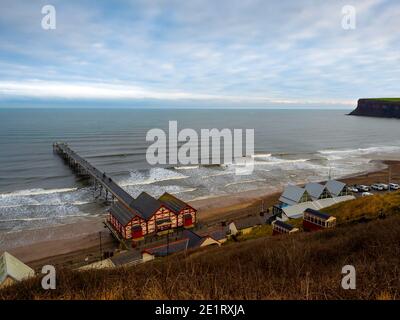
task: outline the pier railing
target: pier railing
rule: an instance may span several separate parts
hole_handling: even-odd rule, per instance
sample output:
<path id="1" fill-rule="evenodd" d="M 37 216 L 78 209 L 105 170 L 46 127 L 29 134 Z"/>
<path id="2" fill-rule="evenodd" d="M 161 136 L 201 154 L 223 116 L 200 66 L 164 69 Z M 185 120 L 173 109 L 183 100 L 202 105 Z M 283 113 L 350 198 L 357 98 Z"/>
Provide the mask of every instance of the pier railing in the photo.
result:
<path id="1" fill-rule="evenodd" d="M 109 176 L 104 172 L 102 172 L 95 167 L 85 159 L 79 155 L 68 146 L 68 144 L 61 142 L 57 142 L 53 144 L 53 150 L 68 163 L 71 168 L 79 175 L 87 177 L 93 180 L 95 190 L 100 189 L 100 196 L 104 191 L 106 201 L 110 196 L 113 201 L 117 200 L 121 202 L 125 206 L 129 207 L 132 202 L 134 198 L 124 190 Z"/>

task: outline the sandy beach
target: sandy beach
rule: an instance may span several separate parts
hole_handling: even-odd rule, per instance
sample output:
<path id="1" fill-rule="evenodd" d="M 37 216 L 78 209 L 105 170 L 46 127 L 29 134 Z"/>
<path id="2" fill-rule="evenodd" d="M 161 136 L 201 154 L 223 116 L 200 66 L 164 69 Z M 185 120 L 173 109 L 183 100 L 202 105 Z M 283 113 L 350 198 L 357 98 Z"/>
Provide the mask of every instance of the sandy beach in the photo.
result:
<path id="1" fill-rule="evenodd" d="M 72 267 L 99 259 L 100 245 L 103 252 L 118 246 L 102 223 L 105 217 L 89 217 L 70 224 L 43 229 L 29 230 L 4 234 L 0 236 L 0 253 L 6 250 L 34 268 L 39 268 L 45 264 L 61 265 L 67 267 Z M 217 224 L 222 220 L 236 219 L 249 215 L 258 214 L 263 202 L 264 208 L 268 208 L 275 204 L 282 190 L 271 193 L 270 188 L 238 193 L 233 195 L 197 200 L 189 203 L 198 209 L 200 222 L 209 225 Z M 365 173 L 340 179 L 349 184 L 370 184 L 378 182 L 387 182 L 390 172 L 392 181 L 400 182 L 400 161 L 387 160 L 382 162 L 388 167 L 378 171 Z"/>

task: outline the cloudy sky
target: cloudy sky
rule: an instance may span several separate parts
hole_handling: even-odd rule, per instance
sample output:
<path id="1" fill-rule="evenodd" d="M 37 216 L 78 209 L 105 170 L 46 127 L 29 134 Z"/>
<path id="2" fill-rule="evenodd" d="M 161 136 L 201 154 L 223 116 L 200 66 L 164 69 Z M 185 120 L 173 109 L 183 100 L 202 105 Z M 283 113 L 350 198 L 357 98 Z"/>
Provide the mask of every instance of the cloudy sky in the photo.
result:
<path id="1" fill-rule="evenodd" d="M 78 1 L 0 0 L 0 106 L 21 105 L 114 105 L 162 107 L 167 106 L 276 107 L 295 106 L 330 107 L 353 107 L 358 98 L 400 96 L 400 0 L 320 0 L 189 0 Z M 52 4 L 56 10 L 56 30 L 44 30 L 41 25 L 43 5 Z M 356 27 L 353 31 L 342 28 L 342 7 L 351 4 L 356 10 Z"/>

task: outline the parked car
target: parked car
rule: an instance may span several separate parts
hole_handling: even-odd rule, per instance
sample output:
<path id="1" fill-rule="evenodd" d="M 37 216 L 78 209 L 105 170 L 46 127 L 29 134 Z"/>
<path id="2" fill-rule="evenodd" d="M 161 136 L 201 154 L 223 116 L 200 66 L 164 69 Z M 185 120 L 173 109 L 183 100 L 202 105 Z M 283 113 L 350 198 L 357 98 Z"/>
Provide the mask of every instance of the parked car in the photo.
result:
<path id="1" fill-rule="evenodd" d="M 355 187 L 352 186 L 348 187 L 348 189 L 349 191 L 354 193 L 358 193 L 360 191 Z"/>
<path id="2" fill-rule="evenodd" d="M 394 183 L 390 183 L 389 186 L 391 190 L 396 190 L 400 189 L 400 188 L 399 184 Z"/>
<path id="3" fill-rule="evenodd" d="M 362 195 L 362 197 L 371 196 L 373 196 L 373 194 L 369 192 L 363 192 Z"/>
<path id="4" fill-rule="evenodd" d="M 368 186 L 364 185 L 357 185 L 356 188 L 357 188 L 359 192 L 366 192 L 370 191 L 370 188 Z"/>
<path id="5" fill-rule="evenodd" d="M 388 190 L 389 188 L 388 184 L 383 183 L 379 183 L 380 186 L 382 186 L 383 190 Z"/>
<path id="6" fill-rule="evenodd" d="M 372 183 L 371 188 L 378 191 L 382 191 L 385 189 L 380 185 L 382 184 L 373 184 Z"/>

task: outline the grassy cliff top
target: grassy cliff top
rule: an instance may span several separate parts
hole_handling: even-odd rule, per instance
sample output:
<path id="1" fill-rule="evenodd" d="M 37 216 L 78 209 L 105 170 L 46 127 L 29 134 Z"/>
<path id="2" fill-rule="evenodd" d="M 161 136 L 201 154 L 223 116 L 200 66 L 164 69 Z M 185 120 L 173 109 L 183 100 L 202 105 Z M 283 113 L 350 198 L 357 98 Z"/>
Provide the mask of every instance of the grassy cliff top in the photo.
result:
<path id="1" fill-rule="evenodd" d="M 364 99 L 367 100 L 377 101 L 392 102 L 400 102 L 400 98 L 370 98 L 368 99 Z"/>

